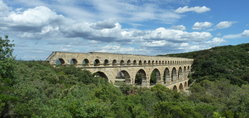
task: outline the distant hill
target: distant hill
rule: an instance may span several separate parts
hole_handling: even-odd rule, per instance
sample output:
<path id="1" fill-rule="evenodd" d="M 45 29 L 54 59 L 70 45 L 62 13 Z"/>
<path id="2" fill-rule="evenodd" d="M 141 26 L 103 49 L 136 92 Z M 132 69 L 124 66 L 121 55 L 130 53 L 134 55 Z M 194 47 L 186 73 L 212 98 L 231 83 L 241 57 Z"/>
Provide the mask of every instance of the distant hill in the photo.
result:
<path id="1" fill-rule="evenodd" d="M 242 44 L 234 46 L 228 45 L 230 46 L 224 46 L 211 48 L 211 49 L 192 52 L 187 53 L 173 54 L 166 55 L 166 56 L 181 57 L 189 58 L 193 58 L 194 60 L 192 71 L 194 72 L 191 77 L 191 79 L 194 79 L 198 81 L 205 80 L 203 79 L 213 80 L 225 78 L 230 80 L 232 84 L 236 84 L 239 85 L 249 83 L 249 43 L 245 44 Z"/>

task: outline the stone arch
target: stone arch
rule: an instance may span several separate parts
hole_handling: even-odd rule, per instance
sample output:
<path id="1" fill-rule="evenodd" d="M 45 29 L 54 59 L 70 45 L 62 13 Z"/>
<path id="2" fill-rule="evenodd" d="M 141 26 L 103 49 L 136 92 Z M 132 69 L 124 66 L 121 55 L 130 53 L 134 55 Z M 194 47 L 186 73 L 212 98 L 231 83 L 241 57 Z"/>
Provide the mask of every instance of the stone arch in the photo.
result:
<path id="1" fill-rule="evenodd" d="M 96 72 L 92 75 L 95 77 L 99 77 L 103 78 L 107 81 L 108 81 L 108 77 L 107 76 L 104 72 L 99 71 L 97 72 Z"/>
<path id="2" fill-rule="evenodd" d="M 95 59 L 94 62 L 94 66 L 100 66 L 100 60 L 99 59 Z"/>
<path id="3" fill-rule="evenodd" d="M 189 65 L 187 68 L 188 72 L 190 69 Z"/>
<path id="4" fill-rule="evenodd" d="M 127 71 L 123 70 L 122 70 L 118 72 L 116 76 L 115 83 L 115 85 L 121 85 L 125 83 L 128 84 L 131 82 L 130 75 Z"/>
<path id="5" fill-rule="evenodd" d="M 184 87 L 188 87 L 187 82 L 185 82 L 184 85 Z"/>
<path id="6" fill-rule="evenodd" d="M 152 65 L 154 65 L 154 59 L 152 62 Z"/>
<path id="7" fill-rule="evenodd" d="M 104 66 L 108 66 L 109 65 L 109 61 L 110 60 L 106 59 L 104 61 Z"/>
<path id="8" fill-rule="evenodd" d="M 163 79 L 165 84 L 168 82 L 170 82 L 170 72 L 168 68 L 165 68 L 164 73 Z"/>
<path id="9" fill-rule="evenodd" d="M 180 91 L 183 91 L 184 89 L 183 85 L 184 84 L 180 83 L 179 88 Z"/>
<path id="10" fill-rule="evenodd" d="M 158 62 L 158 61 L 156 61 L 155 63 L 157 66 Z"/>
<path id="11" fill-rule="evenodd" d="M 142 65 L 142 61 L 140 59 L 139 61 L 139 65 Z"/>
<path id="12" fill-rule="evenodd" d="M 161 61 L 159 61 L 159 65 L 161 65 Z"/>
<path id="13" fill-rule="evenodd" d="M 188 74 L 187 73 L 186 66 L 184 66 L 183 75 L 183 79 L 186 79 Z"/>
<path id="14" fill-rule="evenodd" d="M 131 60 L 128 60 L 127 63 L 127 65 L 131 65 Z"/>
<path id="15" fill-rule="evenodd" d="M 112 62 L 112 65 L 115 66 L 117 65 L 117 60 L 114 59 Z"/>
<path id="16" fill-rule="evenodd" d="M 146 59 L 145 61 L 144 59 L 144 65 L 148 64 L 147 63 Z"/>
<path id="17" fill-rule="evenodd" d="M 70 64 L 73 65 L 77 65 L 78 61 L 74 58 L 73 57 L 70 61 Z"/>
<path id="18" fill-rule="evenodd" d="M 82 65 L 85 66 L 89 66 L 89 60 L 88 59 L 84 59 L 82 62 Z"/>
<path id="19" fill-rule="evenodd" d="M 177 91 L 177 86 L 175 85 L 174 84 L 173 91 Z"/>
<path id="20" fill-rule="evenodd" d="M 151 65 L 151 61 L 149 59 L 148 64 L 149 65 Z"/>
<path id="21" fill-rule="evenodd" d="M 146 79 L 146 72 L 142 69 L 141 69 L 136 73 L 135 80 L 135 84 L 138 85 L 142 85 L 143 81 L 147 80 Z"/>
<path id="22" fill-rule="evenodd" d="M 172 82 L 176 80 L 177 80 L 177 75 L 176 68 L 174 66 L 171 72 L 171 80 Z"/>
<path id="23" fill-rule="evenodd" d="M 164 65 L 164 61 L 162 61 L 163 66 Z"/>
<path id="24" fill-rule="evenodd" d="M 124 60 L 121 60 L 120 62 L 120 66 L 124 65 L 125 64 Z"/>
<path id="25" fill-rule="evenodd" d="M 183 76 L 182 68 L 180 67 L 179 66 L 178 73 L 178 80 L 181 80 Z"/>
<path id="26" fill-rule="evenodd" d="M 154 85 L 158 83 L 158 81 L 159 83 L 161 79 L 160 75 L 161 77 L 160 72 L 157 68 L 153 70 L 150 76 L 150 85 Z"/>
<path id="27" fill-rule="evenodd" d="M 133 62 L 133 65 L 137 65 L 137 61 L 135 59 Z"/>
<path id="28" fill-rule="evenodd" d="M 57 59 L 55 63 L 57 64 L 55 65 L 65 65 L 65 62 L 63 58 L 58 58 L 60 59 Z"/>

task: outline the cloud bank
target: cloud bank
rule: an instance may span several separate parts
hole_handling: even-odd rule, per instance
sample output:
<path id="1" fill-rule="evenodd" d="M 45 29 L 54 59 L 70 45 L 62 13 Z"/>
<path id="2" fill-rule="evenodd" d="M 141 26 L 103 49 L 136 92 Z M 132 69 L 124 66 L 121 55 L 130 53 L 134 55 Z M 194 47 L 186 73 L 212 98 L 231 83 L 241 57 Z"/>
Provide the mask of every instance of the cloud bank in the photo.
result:
<path id="1" fill-rule="evenodd" d="M 182 13 L 191 12 L 202 13 L 210 11 L 211 9 L 205 6 L 197 6 L 193 7 L 185 6 L 184 7 L 180 7 L 174 11 L 177 13 Z"/>
<path id="2" fill-rule="evenodd" d="M 146 22 L 152 20 L 168 23 L 173 22 L 182 17 L 179 13 L 191 12 L 203 13 L 211 10 L 205 6 L 201 7 L 185 7 L 179 8 L 175 11 L 171 10 L 158 9 L 158 6 L 144 4 L 141 6 L 135 5 L 132 1 L 120 2 L 113 0 L 103 2 L 96 0 L 89 1 L 89 5 L 93 10 L 97 10 L 93 14 L 86 10 L 76 7 L 71 9 L 71 4 L 74 4 L 74 2 L 61 1 L 59 6 L 56 5 L 52 6 L 42 1 L 31 3 L 24 3 L 29 7 L 25 9 L 15 9 L 10 7 L 0 0 L 1 11 L 5 11 L 0 16 L 0 34 L 8 33 L 14 40 L 16 44 L 16 52 L 17 56 L 24 55 L 21 59 L 45 59 L 51 51 L 63 51 L 84 52 L 95 51 L 108 52 L 152 55 L 156 54 L 160 54 L 181 52 L 190 51 L 208 48 L 218 44 L 224 42 L 223 38 L 213 36 L 210 32 L 200 31 L 187 31 L 185 25 L 178 25 L 170 27 L 158 27 L 151 29 L 141 29 L 125 27 L 124 21 L 132 21 L 132 23 Z M 213 25 L 209 22 L 196 22 L 193 27 L 193 29 L 199 30 L 211 27 Z M 67 11 L 63 12 L 59 10 L 49 8 L 49 6 L 53 8 L 61 8 L 63 5 L 63 10 L 68 9 Z M 86 16 L 76 16 L 72 17 L 70 13 L 78 13 Z M 18 3 L 27 1 L 14 0 Z M 115 5 L 110 6 L 109 2 Z M 124 8 L 122 10 L 118 8 Z M 84 11 L 81 13 L 78 11 Z"/>

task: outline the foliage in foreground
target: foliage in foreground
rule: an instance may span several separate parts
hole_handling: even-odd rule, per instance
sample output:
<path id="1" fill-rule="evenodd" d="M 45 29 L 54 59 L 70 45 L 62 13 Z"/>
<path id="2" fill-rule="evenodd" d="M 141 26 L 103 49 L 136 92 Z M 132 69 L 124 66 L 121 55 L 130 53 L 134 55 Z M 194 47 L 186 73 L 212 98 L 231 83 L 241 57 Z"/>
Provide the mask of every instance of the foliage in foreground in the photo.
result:
<path id="1" fill-rule="evenodd" d="M 84 118 L 103 117 L 117 117 L 121 118 L 138 117 L 145 118 L 149 117 L 164 118 L 200 118 L 205 117 L 207 118 L 219 116 L 230 117 L 249 117 L 249 100 L 248 85 L 239 86 L 230 84 L 228 80 L 221 80 L 213 82 L 206 80 L 196 84 L 191 88 L 192 94 L 188 95 L 172 91 L 161 85 L 157 85 L 150 89 L 144 88 L 137 88 L 125 85 L 117 88 L 107 82 L 102 78 L 93 77 L 92 74 L 87 71 L 83 71 L 74 67 L 58 67 L 54 68 L 45 62 L 16 62 L 15 74 L 14 85 L 10 87 L 12 91 L 8 94 L 16 99 L 8 101 L 8 107 L 2 107 L 2 116 L 23 117 L 50 117 L 57 118 L 64 117 L 80 117 Z"/>
<path id="2" fill-rule="evenodd" d="M 224 118 L 245 118 L 249 117 L 249 84 L 244 84 L 239 86 L 234 84 L 230 84 L 230 80 L 219 78 L 213 81 L 203 80 L 196 83 L 190 88 L 192 94 L 188 95 L 170 90 L 161 85 L 157 85 L 150 89 L 144 88 L 135 88 L 130 86 L 124 85 L 119 88 L 117 88 L 107 82 L 102 78 L 94 77 L 91 73 L 72 66 L 67 66 L 53 67 L 46 62 L 37 62 L 31 61 L 25 62 L 19 61 L 15 61 L 12 56 L 12 44 L 9 44 L 8 40 L 4 40 L 0 39 L 0 56 L 2 57 L 0 63 L 0 107 L 1 117 L 32 117 L 36 118 L 40 117 L 55 118 L 99 118 L 106 117 L 129 118 L 148 118 L 152 117 L 159 118 Z"/>

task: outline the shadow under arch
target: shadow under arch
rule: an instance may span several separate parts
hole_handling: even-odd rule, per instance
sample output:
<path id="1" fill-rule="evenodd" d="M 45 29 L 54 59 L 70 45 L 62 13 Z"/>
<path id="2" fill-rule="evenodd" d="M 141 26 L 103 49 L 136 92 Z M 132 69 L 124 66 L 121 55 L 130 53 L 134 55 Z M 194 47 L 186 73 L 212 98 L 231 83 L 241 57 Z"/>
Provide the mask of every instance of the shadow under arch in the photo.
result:
<path id="1" fill-rule="evenodd" d="M 184 85 L 184 87 L 188 87 L 187 82 L 185 82 Z"/>
<path id="2" fill-rule="evenodd" d="M 85 66 L 89 66 L 89 60 L 88 59 L 84 59 L 82 62 L 82 65 Z"/>
<path id="3" fill-rule="evenodd" d="M 130 75 L 127 71 L 123 70 L 122 70 L 118 72 L 116 76 L 115 83 L 115 85 L 129 84 L 131 82 Z"/>
<path id="4" fill-rule="evenodd" d="M 138 85 L 142 85 L 142 83 L 145 79 L 146 81 L 146 72 L 142 69 L 141 69 L 136 73 L 135 80 L 135 84 Z"/>
<path id="5" fill-rule="evenodd" d="M 177 74 L 176 69 L 177 68 L 173 67 L 171 75 L 171 80 L 172 82 L 176 80 L 177 80 Z"/>
<path id="6" fill-rule="evenodd" d="M 177 91 L 177 86 L 175 85 L 174 84 L 173 91 Z"/>
<path id="7" fill-rule="evenodd" d="M 152 71 L 150 78 L 150 85 L 154 85 L 158 83 L 156 82 L 159 82 L 161 79 L 160 75 L 160 71 L 156 68 Z"/>
<path id="8" fill-rule="evenodd" d="M 94 75 L 92 76 L 97 77 L 103 78 L 107 81 L 108 81 L 108 77 L 107 76 L 104 72 L 99 71 L 92 74 Z"/>
<path id="9" fill-rule="evenodd" d="M 183 72 L 181 67 L 179 67 L 178 74 L 178 80 L 182 79 L 183 75 Z"/>
<path id="10" fill-rule="evenodd" d="M 170 81 L 170 72 L 168 68 L 165 68 L 163 78 L 164 84 L 165 84 Z"/>
<path id="11" fill-rule="evenodd" d="M 77 65 L 78 61 L 74 58 L 73 57 L 70 61 L 70 64 L 73 65 Z"/>
<path id="12" fill-rule="evenodd" d="M 100 66 L 100 60 L 99 59 L 95 59 L 94 62 L 94 66 Z"/>
<path id="13" fill-rule="evenodd" d="M 180 83 L 179 88 L 180 91 L 183 91 L 184 89 L 183 85 L 184 84 Z"/>
<path id="14" fill-rule="evenodd" d="M 65 62 L 63 58 L 60 58 L 56 60 L 55 64 L 58 65 L 65 65 Z"/>

